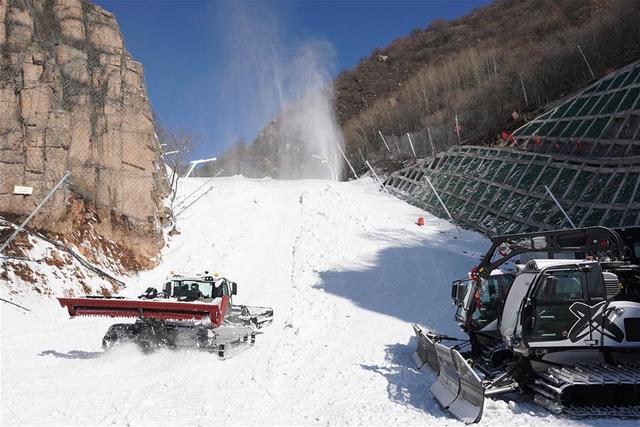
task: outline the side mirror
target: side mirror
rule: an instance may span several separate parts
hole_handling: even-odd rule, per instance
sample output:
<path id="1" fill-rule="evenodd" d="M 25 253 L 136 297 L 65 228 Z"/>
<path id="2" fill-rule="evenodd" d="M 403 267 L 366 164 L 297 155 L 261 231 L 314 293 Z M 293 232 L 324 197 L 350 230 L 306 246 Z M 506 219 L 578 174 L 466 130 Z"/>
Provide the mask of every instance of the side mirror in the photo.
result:
<path id="1" fill-rule="evenodd" d="M 232 282 L 232 287 L 231 294 L 233 295 L 237 295 L 237 284 L 236 282 Z"/>
<path id="2" fill-rule="evenodd" d="M 451 296 L 455 305 L 458 305 L 458 288 L 460 283 L 456 281 L 455 283 L 454 281 L 451 287 Z"/>

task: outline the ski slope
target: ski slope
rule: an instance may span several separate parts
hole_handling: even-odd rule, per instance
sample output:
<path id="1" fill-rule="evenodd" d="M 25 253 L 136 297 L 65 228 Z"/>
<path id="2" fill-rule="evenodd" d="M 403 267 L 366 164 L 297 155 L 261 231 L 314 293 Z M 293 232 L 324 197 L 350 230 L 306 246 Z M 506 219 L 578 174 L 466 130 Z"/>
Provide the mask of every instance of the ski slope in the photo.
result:
<path id="1" fill-rule="evenodd" d="M 255 346 L 225 361 L 219 360 L 215 355 L 195 350 L 162 350 L 146 356 L 130 345 L 105 353 L 101 350 L 101 337 L 114 320 L 99 318 L 69 318 L 54 300 L 33 295 L 20 300 L 31 312 L 2 304 L 1 425 L 391 425 L 463 425 L 439 408 L 427 389 L 436 377 L 428 371 L 415 371 L 411 357 L 415 347 L 411 322 L 418 322 L 444 333 L 461 335 L 454 324 L 449 287 L 452 280 L 465 275 L 487 247 L 489 241 L 474 232 L 459 232 L 450 224 L 381 192 L 369 181 L 342 183 L 313 180 L 294 181 L 256 180 L 235 177 L 213 179 L 211 191 L 180 215 L 178 222 L 179 235 L 172 236 L 163 252 L 161 266 L 130 280 L 126 293 L 136 296 L 149 286 L 159 286 L 168 273 L 218 272 L 239 284 L 236 303 L 274 307 L 274 322 L 259 335 Z M 488 401 L 481 425 L 611 425 L 611 420 L 576 421 L 554 416 L 526 402 Z M 183 196 L 194 192 L 205 180 L 189 177 L 179 191 Z M 425 216 L 425 227 L 414 225 L 419 216 Z"/>

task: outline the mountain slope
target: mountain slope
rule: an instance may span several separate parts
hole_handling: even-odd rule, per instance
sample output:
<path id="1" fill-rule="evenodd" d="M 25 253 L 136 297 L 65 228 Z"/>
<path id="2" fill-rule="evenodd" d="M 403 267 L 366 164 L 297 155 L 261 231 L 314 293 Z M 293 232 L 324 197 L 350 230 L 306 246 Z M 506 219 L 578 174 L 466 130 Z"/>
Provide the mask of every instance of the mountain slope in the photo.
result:
<path id="1" fill-rule="evenodd" d="M 236 177 L 213 180 L 213 190 L 178 218 L 179 235 L 175 235 L 163 250 L 164 263 L 130 282 L 126 292 L 134 296 L 150 285 L 157 286 L 170 271 L 182 272 L 217 271 L 239 283 L 238 303 L 273 306 L 275 321 L 258 337 L 255 347 L 223 362 L 207 352 L 162 350 L 147 356 L 128 346 L 104 354 L 100 348 L 101 337 L 113 319 L 78 318 L 70 320 L 55 301 L 40 297 L 24 298 L 21 304 L 36 308 L 30 314 L 8 306 L 2 309 L 2 424 L 80 425 L 95 424 L 166 425 L 266 425 L 300 424 L 375 425 L 462 425 L 440 409 L 427 390 L 435 375 L 413 370 L 411 356 L 415 347 L 411 322 L 420 322 L 448 334 L 458 334 L 449 297 L 450 281 L 466 274 L 488 244 L 485 238 L 470 232 L 459 234 L 450 224 L 377 191 L 370 182 L 354 182 L 248 180 Z M 555 417 L 526 403 L 489 402 L 484 415 L 487 423 L 500 425 L 581 424 Z M 202 184 L 202 179 L 189 178 L 181 191 L 186 195 Z M 425 228 L 414 224 L 418 215 L 427 218 Z M 592 425 L 605 425 L 602 421 L 588 421 Z"/>

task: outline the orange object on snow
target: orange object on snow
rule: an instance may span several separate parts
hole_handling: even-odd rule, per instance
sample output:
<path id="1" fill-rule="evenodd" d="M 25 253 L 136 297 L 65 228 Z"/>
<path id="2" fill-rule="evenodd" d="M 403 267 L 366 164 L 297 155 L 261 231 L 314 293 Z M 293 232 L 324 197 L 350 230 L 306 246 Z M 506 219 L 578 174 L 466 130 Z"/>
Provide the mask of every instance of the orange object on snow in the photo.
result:
<path id="1" fill-rule="evenodd" d="M 416 223 L 419 226 L 424 226 L 424 217 L 419 217 Z"/>

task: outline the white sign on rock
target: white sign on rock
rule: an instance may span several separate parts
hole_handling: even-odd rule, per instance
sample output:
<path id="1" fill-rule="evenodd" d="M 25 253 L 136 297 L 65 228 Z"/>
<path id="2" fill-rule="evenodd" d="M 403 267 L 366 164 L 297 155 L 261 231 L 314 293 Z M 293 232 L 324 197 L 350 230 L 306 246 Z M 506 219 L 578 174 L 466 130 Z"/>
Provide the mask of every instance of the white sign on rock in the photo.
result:
<path id="1" fill-rule="evenodd" d="M 31 195 L 33 192 L 33 187 L 27 186 L 20 186 L 16 185 L 15 187 L 14 185 L 14 194 L 19 195 Z"/>

